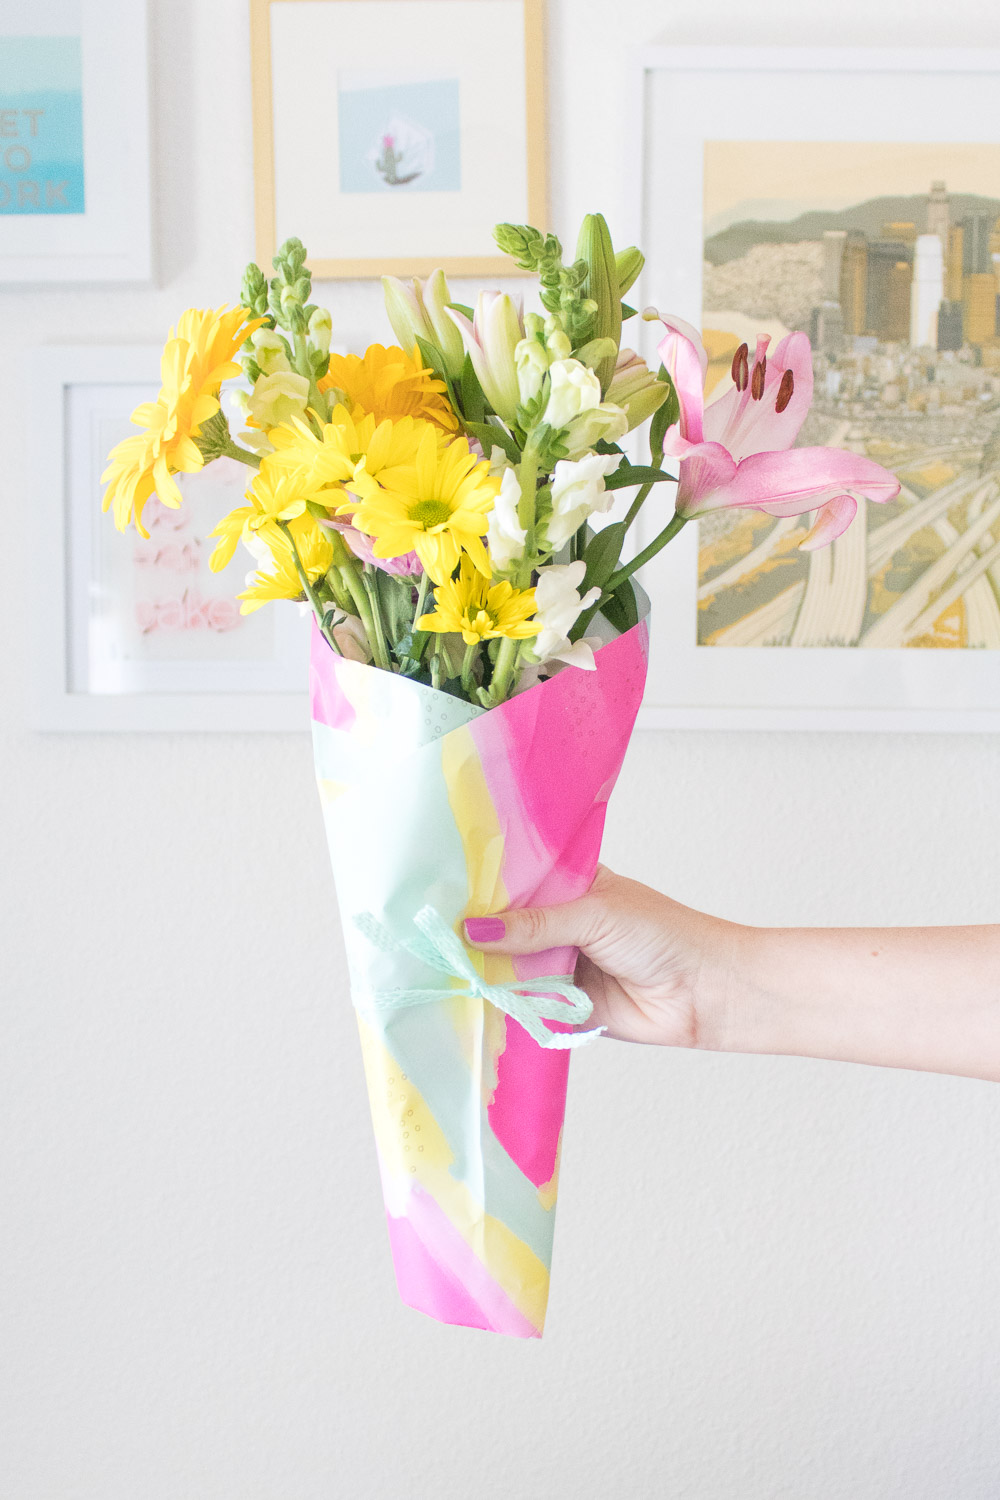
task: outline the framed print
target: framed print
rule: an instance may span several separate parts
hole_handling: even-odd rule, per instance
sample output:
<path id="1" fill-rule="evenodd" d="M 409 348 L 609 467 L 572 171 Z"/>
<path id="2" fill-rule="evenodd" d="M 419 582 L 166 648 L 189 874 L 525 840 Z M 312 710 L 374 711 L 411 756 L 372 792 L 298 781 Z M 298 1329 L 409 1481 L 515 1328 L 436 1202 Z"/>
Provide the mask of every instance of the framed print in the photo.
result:
<path id="1" fill-rule="evenodd" d="M 185 501 L 177 510 L 150 499 L 144 514 L 148 540 L 131 529 L 122 535 L 101 508 L 101 477 L 110 448 L 131 431 L 129 417 L 136 404 L 157 396 L 160 349 L 137 346 L 114 348 L 50 348 L 37 351 L 35 363 L 37 557 L 44 559 L 45 579 L 37 591 L 43 604 L 31 631 L 39 647 L 36 668 L 37 724 L 45 730 L 283 730 L 308 728 L 307 675 L 309 624 L 296 605 L 241 614 L 237 596 L 254 564 L 238 557 L 217 575 L 209 570 L 210 531 L 221 517 L 241 502 L 250 471 L 232 460 L 217 460 L 195 474 L 177 476 Z"/>
<path id="2" fill-rule="evenodd" d="M 491 236 L 497 221 L 546 223 L 542 0 L 251 0 L 257 259 L 266 267 L 279 243 L 292 234 L 307 244 L 312 272 L 321 278 L 364 278 L 386 274 L 425 275 L 438 266 L 455 275 L 512 274 L 511 261 L 499 254 Z"/>
<path id="3" fill-rule="evenodd" d="M 755 511 L 718 511 L 690 524 L 646 570 L 656 618 L 647 717 L 669 726 L 949 730 L 1000 729 L 1000 126 L 996 114 L 1000 53 L 680 48 L 651 50 L 642 59 L 643 176 L 637 185 L 635 238 L 647 254 L 641 299 L 700 326 L 709 359 L 706 392 L 728 385 L 740 346 L 804 330 L 813 346 L 814 401 L 797 443 L 853 449 L 892 470 L 902 485 L 897 501 L 879 506 L 860 500 L 857 520 L 831 547 L 809 553 L 798 550 L 811 518 L 776 520 Z M 655 359 L 656 325 L 645 324 L 646 355 Z"/>
<path id="4" fill-rule="evenodd" d="M 148 280 L 151 275 L 147 40 L 145 3 L 135 0 L 0 0 L 0 282 Z"/>

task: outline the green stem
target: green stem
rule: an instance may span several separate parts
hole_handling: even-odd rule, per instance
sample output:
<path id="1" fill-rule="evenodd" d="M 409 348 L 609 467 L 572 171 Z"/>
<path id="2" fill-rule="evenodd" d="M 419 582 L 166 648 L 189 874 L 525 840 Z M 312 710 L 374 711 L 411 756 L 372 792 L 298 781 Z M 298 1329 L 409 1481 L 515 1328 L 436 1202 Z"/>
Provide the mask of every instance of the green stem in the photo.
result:
<path id="1" fill-rule="evenodd" d="M 644 502 L 655 485 L 651 482 L 641 487 L 631 505 L 625 519 L 625 526 L 626 532 L 636 518 Z M 664 457 L 661 453 L 652 457 L 651 466 L 658 469 L 662 468 Z"/>
<path id="2" fill-rule="evenodd" d="M 328 416 L 328 408 L 324 396 L 319 390 L 310 358 L 305 333 L 297 332 L 293 336 L 295 355 L 295 364 L 297 371 L 309 381 L 309 403 L 322 427 Z"/>
<path id="3" fill-rule="evenodd" d="M 491 683 L 489 695 L 492 707 L 505 701 L 509 694 L 521 647 L 520 639 L 505 637 L 501 642 Z"/>
<path id="4" fill-rule="evenodd" d="M 417 622 L 425 612 L 426 600 L 429 584 L 429 577 L 426 572 L 422 572 L 418 589 L 417 599 L 413 617 L 412 627 L 413 633 L 417 634 Z"/>
<path id="5" fill-rule="evenodd" d="M 684 526 L 688 518 L 675 514 L 663 531 L 638 554 L 635 558 L 612 574 L 605 585 L 605 593 L 613 593 L 618 586 L 653 558 Z"/>
<path id="6" fill-rule="evenodd" d="M 338 570 L 341 578 L 350 593 L 359 617 L 363 624 L 377 665 L 385 670 L 389 668 L 388 660 L 383 657 L 379 647 L 379 641 L 374 618 L 365 588 L 354 565 L 345 562 Z"/>
<path id="7" fill-rule="evenodd" d="M 361 579 L 371 607 L 375 639 L 374 643 L 376 658 L 381 658 L 379 664 L 388 667 L 390 662 L 390 655 L 386 641 L 383 621 L 381 615 L 381 607 L 375 583 L 368 569 L 363 569 Z"/>
<path id="8" fill-rule="evenodd" d="M 334 636 L 333 631 L 323 604 L 309 580 L 307 573 L 302 563 L 292 534 L 286 523 L 278 522 L 279 527 L 289 541 L 296 569 L 305 594 L 312 608 L 323 636 L 337 655 L 343 654 Z"/>
<path id="9" fill-rule="evenodd" d="M 463 659 L 461 674 L 461 681 L 463 689 L 472 701 L 475 695 L 475 683 L 472 675 L 472 671 L 479 651 L 479 640 L 467 645 Z"/>
<path id="10" fill-rule="evenodd" d="M 422 662 L 423 656 L 431 636 L 431 632 L 417 630 L 417 622 L 425 612 L 426 606 L 426 598 L 430 581 L 427 573 L 422 572 L 418 588 L 418 595 L 413 617 L 411 632 L 411 643 L 408 655 L 410 661 L 418 665 Z"/>
<path id="11" fill-rule="evenodd" d="M 258 470 L 261 463 L 261 456 L 237 444 L 230 439 L 226 443 L 219 455 L 233 459 Z"/>
<path id="12" fill-rule="evenodd" d="M 539 460 L 537 452 L 530 442 L 523 453 L 518 472 L 521 493 L 518 505 L 518 524 L 526 532 L 525 545 L 526 554 L 533 550 L 536 517 L 537 485 L 539 470 Z M 525 576 L 525 566 L 522 562 L 517 581 L 517 587 L 526 587 L 530 581 L 530 570 Z"/>

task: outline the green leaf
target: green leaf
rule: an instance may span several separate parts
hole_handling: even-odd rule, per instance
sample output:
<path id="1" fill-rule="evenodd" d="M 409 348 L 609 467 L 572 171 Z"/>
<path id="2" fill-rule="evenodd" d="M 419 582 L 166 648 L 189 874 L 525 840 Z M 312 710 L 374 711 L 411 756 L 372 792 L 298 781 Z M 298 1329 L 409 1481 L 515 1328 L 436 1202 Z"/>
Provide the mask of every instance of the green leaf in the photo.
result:
<path id="1" fill-rule="evenodd" d="M 602 602 L 601 611 L 607 620 L 618 630 L 623 633 L 638 623 L 638 607 L 631 579 L 624 579 L 608 600 Z"/>
<path id="2" fill-rule="evenodd" d="M 452 302 L 445 305 L 452 308 L 465 316 L 470 320 L 474 320 L 474 309 L 468 305 Z"/>
<path id="3" fill-rule="evenodd" d="M 440 351 L 430 342 L 418 336 L 416 342 L 423 362 L 428 367 L 440 378 L 447 378 L 443 357 Z"/>
<path id="4" fill-rule="evenodd" d="M 614 490 L 634 486 L 674 480 L 675 476 L 665 472 L 661 469 L 643 465 L 630 465 L 622 464 L 605 479 L 605 489 Z"/>
<path id="5" fill-rule="evenodd" d="M 500 446 L 514 465 L 520 462 L 521 454 L 514 440 L 504 427 L 484 421 L 472 421 L 466 420 L 465 425 L 478 440 L 483 447 L 484 455 L 489 458 L 493 446 Z"/>
<path id="6" fill-rule="evenodd" d="M 462 412 L 467 421 L 483 422 L 486 416 L 487 406 L 486 399 L 472 363 L 471 356 L 466 354 L 459 382 Z"/>
<path id="7" fill-rule="evenodd" d="M 621 316 L 623 322 L 636 315 L 637 310 L 626 303 L 622 301 L 621 308 Z"/>
<path id="8" fill-rule="evenodd" d="M 670 389 L 667 399 L 654 413 L 649 430 L 650 455 L 655 458 L 662 453 L 664 435 L 669 428 L 680 420 L 679 400 L 674 386 L 662 364 L 657 377 L 662 382 L 668 384 Z"/>
<path id="9" fill-rule="evenodd" d="M 589 542 L 584 553 L 586 572 L 580 590 L 581 594 L 595 586 L 602 588 L 617 566 L 626 532 L 625 522 L 616 522 L 596 533 Z"/>
<path id="10" fill-rule="evenodd" d="M 597 441 L 594 445 L 594 450 L 598 453 L 603 455 L 618 454 L 623 454 L 622 448 L 617 444 L 609 442 L 602 438 Z"/>

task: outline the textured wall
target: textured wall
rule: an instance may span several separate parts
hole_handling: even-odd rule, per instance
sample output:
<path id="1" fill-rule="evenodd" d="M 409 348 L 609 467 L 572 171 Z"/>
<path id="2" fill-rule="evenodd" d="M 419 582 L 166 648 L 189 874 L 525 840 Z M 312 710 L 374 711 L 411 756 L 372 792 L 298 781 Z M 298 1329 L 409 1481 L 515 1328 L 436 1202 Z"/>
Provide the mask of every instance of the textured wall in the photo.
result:
<path id="1" fill-rule="evenodd" d="M 155 341 L 180 307 L 225 298 L 251 246 L 249 91 L 244 0 L 160 0 L 153 8 L 158 289 L 3 291 L 4 577 L 0 597 L 0 939 L 3 951 L 3 1314 L 0 1485 L 4 1500 L 463 1500 L 469 1497 L 713 1500 L 991 1500 L 1000 1491 L 997 1089 L 981 1083 L 784 1059 L 706 1057 L 603 1044 L 574 1060 L 548 1335 L 535 1347 L 429 1323 L 395 1302 L 357 1047 L 306 736 L 38 736 L 25 726 L 32 628 L 48 582 L 26 568 L 31 458 L 16 442 L 26 416 L 19 355 L 43 341 Z M 645 734 L 635 742 L 610 813 L 606 861 L 713 911 L 763 924 L 998 920 L 997 742 L 989 738 Z M 1000 22 L 974 0 L 819 4 L 718 0 L 692 13 L 651 0 L 550 0 L 550 89 L 555 225 L 567 232 L 588 207 L 620 214 L 627 156 L 618 104 L 630 55 L 645 40 L 1000 45 Z M 331 289 L 337 327 L 352 345 L 384 333 L 373 289 Z"/>

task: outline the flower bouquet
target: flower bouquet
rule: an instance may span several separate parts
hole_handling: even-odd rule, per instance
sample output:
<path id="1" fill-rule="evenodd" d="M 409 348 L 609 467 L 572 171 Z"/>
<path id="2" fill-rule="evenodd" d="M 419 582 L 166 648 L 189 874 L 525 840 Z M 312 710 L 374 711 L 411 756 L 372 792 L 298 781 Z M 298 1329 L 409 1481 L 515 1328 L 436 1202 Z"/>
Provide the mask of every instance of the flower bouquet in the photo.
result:
<path id="1" fill-rule="evenodd" d="M 441 1320 L 525 1337 L 540 1336 L 546 1307 L 569 1050 L 592 1039 L 590 999 L 572 984 L 573 951 L 511 959 L 466 948 L 463 920 L 580 896 L 594 878 L 606 810 L 644 691 L 648 602 L 633 575 L 694 516 L 719 507 L 754 506 L 779 516 L 816 512 L 804 547 L 827 543 L 850 523 L 858 493 L 879 501 L 897 493 L 897 481 L 871 460 L 834 449 L 792 447 L 812 398 L 812 353 L 804 333 L 738 351 L 720 394 L 704 405 L 707 357 L 695 329 L 665 317 L 656 371 L 621 343 L 622 325 L 636 314 L 623 300 L 644 264 L 637 248 L 615 251 L 603 217 L 586 218 L 570 264 L 557 238 L 527 226 L 499 225 L 497 244 L 538 281 L 535 312 L 499 292 L 482 291 L 474 309 L 453 301 L 442 271 L 409 286 L 385 277 L 386 309 L 398 346 L 372 345 L 362 356 L 331 353 L 331 314 L 314 305 L 301 242 L 283 244 L 270 279 L 251 264 L 235 310 L 185 311 L 164 347 L 161 395 L 132 415 L 140 431 L 112 451 L 104 503 L 124 530 L 154 492 L 167 507 L 182 503 L 175 478 L 223 455 L 247 465 L 246 502 L 218 521 L 212 569 L 225 568 L 241 543 L 256 565 L 240 597 L 245 613 L 273 600 L 295 600 L 312 611 L 311 697 L 315 759 L 358 1018 L 397 1282 L 403 1300 Z M 645 504 L 657 512 L 654 540 L 628 556 L 628 532 Z M 632 462 L 621 441 L 648 421 L 649 462 Z"/>

